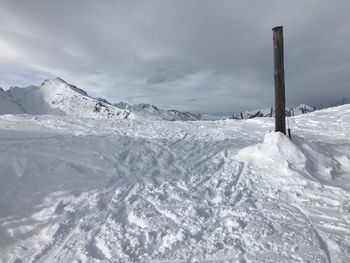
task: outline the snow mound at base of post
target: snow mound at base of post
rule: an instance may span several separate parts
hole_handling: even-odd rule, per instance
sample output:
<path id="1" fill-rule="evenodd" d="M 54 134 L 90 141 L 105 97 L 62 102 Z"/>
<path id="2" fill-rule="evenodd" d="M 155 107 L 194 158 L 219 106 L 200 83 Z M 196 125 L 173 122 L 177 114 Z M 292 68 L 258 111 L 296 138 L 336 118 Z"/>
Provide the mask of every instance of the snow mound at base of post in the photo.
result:
<path id="1" fill-rule="evenodd" d="M 341 152 L 346 152 L 346 145 L 334 147 L 331 143 L 327 143 L 322 141 L 310 141 L 298 136 L 293 136 L 292 140 L 282 133 L 278 132 L 270 132 L 266 134 L 262 143 L 255 144 L 242 149 L 236 155 L 237 160 L 249 163 L 255 167 L 259 167 L 260 171 L 268 176 L 270 182 L 290 184 L 303 184 L 310 180 L 321 184 L 338 187 L 348 190 L 350 189 L 350 179 L 348 175 L 350 171 L 349 156 L 345 154 L 342 155 Z"/>
<path id="2" fill-rule="evenodd" d="M 238 159 L 258 163 L 262 166 L 278 165 L 279 168 L 287 168 L 293 166 L 300 166 L 305 165 L 307 159 L 297 146 L 285 135 L 279 132 L 271 132 L 266 134 L 262 143 L 261 143 L 244 148 L 238 152 L 237 157 Z"/>

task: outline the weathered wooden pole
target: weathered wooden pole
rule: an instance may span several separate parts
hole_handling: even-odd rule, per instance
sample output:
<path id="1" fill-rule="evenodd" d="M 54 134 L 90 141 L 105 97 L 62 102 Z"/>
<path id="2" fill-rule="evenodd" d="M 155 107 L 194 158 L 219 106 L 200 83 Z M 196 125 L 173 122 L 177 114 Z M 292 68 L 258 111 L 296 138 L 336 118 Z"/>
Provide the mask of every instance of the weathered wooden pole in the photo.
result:
<path id="1" fill-rule="evenodd" d="M 286 134 L 285 113 L 285 89 L 284 66 L 284 56 L 283 33 L 283 27 L 281 26 L 272 28 L 273 34 L 274 61 L 274 76 L 275 98 L 275 131 L 278 132 L 278 131 Z"/>

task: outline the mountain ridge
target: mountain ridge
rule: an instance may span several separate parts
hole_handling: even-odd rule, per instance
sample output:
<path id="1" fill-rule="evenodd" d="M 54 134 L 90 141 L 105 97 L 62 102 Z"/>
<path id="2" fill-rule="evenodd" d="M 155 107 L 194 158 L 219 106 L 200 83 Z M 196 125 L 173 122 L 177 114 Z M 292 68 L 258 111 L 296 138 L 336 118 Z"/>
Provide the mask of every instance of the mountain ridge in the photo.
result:
<path id="1" fill-rule="evenodd" d="M 82 117 L 105 118 L 113 117 L 119 119 L 124 119 L 131 115 L 129 111 L 120 109 L 101 102 L 99 100 L 89 96 L 87 92 L 75 86 L 68 83 L 60 78 L 54 78 L 56 79 L 46 80 L 39 86 L 17 87 L 12 87 L 5 92 L 15 101 L 15 102 L 23 107 L 24 111 L 23 113 L 42 115 L 48 114 L 59 115 L 69 115 Z"/>
<path id="2" fill-rule="evenodd" d="M 43 115 L 47 114 L 52 115 L 69 115 L 81 117 L 87 117 L 107 119 L 109 118 L 124 119 L 151 120 L 182 121 L 216 120 L 223 119 L 246 119 L 260 117 L 274 117 L 274 108 L 269 108 L 246 111 L 228 116 L 214 116 L 214 115 L 185 112 L 173 109 L 169 110 L 163 110 L 154 105 L 143 103 L 131 105 L 125 102 L 112 103 L 103 98 L 95 98 L 89 95 L 85 90 L 81 89 L 74 85 L 70 84 L 61 78 L 58 77 L 53 79 L 48 79 L 42 82 L 40 86 L 33 85 L 25 87 L 11 87 L 6 91 L 0 88 L 0 114 L 24 114 Z M 286 107 L 286 116 L 292 116 L 310 112 L 316 110 L 308 105 L 301 104 L 297 107 Z"/>
<path id="3" fill-rule="evenodd" d="M 0 110 L 0 114 L 22 114 L 45 115 L 69 115 L 81 117 L 128 119 L 137 119 L 177 121 L 192 121 L 201 120 L 204 115 L 174 110 L 162 110 L 153 105 L 144 103 L 132 105 L 122 102 L 114 104 L 103 98 L 96 98 L 89 96 L 85 90 L 81 89 L 74 85 L 70 84 L 61 78 L 57 78 L 45 80 L 40 86 L 33 85 L 25 87 L 14 86 L 5 91 L 0 90 L 2 105 L 4 105 Z"/>

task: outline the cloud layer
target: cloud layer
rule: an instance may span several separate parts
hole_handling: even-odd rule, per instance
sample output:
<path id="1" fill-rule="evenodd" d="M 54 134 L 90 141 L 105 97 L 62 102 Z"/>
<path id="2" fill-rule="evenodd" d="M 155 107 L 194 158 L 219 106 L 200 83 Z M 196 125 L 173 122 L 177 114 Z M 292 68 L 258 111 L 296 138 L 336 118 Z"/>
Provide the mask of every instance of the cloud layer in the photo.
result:
<path id="1" fill-rule="evenodd" d="M 97 96 L 105 97 L 112 101 L 126 101 L 130 103 L 150 103 L 166 108 L 221 114 L 273 104 L 272 26 L 283 25 L 285 29 L 285 51 L 287 100 L 289 104 L 308 103 L 316 106 L 349 96 L 350 70 L 350 17 L 348 13 L 350 4 L 348 0 L 327 1 L 311 0 L 307 1 L 275 0 L 262 1 L 208 0 L 163 0 L 131 1 L 57 0 L 50 1 L 42 0 L 0 0 L 0 86 L 38 84 L 45 78 L 59 76 Z"/>

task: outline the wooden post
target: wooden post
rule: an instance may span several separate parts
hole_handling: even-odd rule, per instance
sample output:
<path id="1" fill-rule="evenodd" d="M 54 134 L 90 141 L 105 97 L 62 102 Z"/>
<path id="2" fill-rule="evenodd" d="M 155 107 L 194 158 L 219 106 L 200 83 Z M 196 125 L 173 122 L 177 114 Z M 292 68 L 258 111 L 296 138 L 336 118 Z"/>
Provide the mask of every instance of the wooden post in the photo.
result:
<path id="1" fill-rule="evenodd" d="M 273 37 L 274 59 L 274 75 L 275 97 L 275 131 L 278 132 L 278 131 L 286 134 L 285 113 L 285 90 L 284 67 L 284 57 L 283 34 L 283 26 L 273 27 Z"/>
<path id="2" fill-rule="evenodd" d="M 288 128 L 288 136 L 290 140 L 292 139 L 291 136 L 291 130 L 292 129 Z"/>

